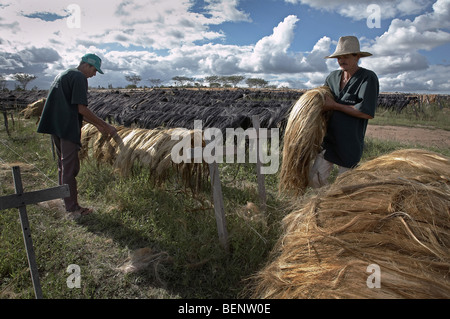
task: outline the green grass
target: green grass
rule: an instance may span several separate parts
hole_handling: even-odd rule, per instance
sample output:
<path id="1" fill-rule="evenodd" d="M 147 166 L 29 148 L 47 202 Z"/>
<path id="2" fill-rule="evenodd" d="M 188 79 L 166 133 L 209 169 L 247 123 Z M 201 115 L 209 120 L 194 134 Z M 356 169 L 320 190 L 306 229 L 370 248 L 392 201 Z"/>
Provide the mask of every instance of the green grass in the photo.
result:
<path id="1" fill-rule="evenodd" d="M 450 130 L 450 106 L 448 102 L 444 103 L 440 106 L 435 103 L 428 105 L 424 105 L 420 110 L 418 107 L 415 109 L 411 107 L 406 107 L 399 113 L 395 111 L 382 108 L 377 109 L 375 117 L 370 122 L 371 125 L 386 125 L 415 127 L 422 127 L 426 128 Z"/>
<path id="2" fill-rule="evenodd" d="M 144 298 L 241 298 L 247 278 L 260 269 L 268 260 L 269 253 L 280 234 L 280 220 L 289 212 L 277 195 L 277 175 L 266 175 L 267 201 L 266 215 L 250 214 L 243 208 L 248 202 L 259 203 L 254 164 L 221 164 L 220 169 L 231 252 L 224 251 L 218 239 L 210 187 L 207 182 L 200 190 L 194 191 L 187 189 L 174 177 L 159 186 L 154 185 L 147 169 L 135 167 L 134 174 L 124 178 L 118 175 L 108 166 L 89 161 L 83 162 L 78 180 L 81 203 L 96 208 L 95 213 L 75 221 L 65 218 L 62 212 L 45 209 L 41 206 L 31 204 L 27 208 L 44 298 L 115 298 L 119 299 Z M 52 156 L 49 136 L 36 133 L 35 120 L 17 120 L 9 138 L 0 125 L 0 179 L 0 196 L 15 193 L 9 166 L 13 163 L 20 163 L 25 191 L 44 189 L 56 185 L 56 164 Z M 17 208 L 0 211 L 0 298 L 34 298 L 33 290 L 20 225 Z M 148 266 L 138 272 L 126 274 L 119 270 L 133 251 L 147 247 L 156 257 Z M 397 149 L 416 146 L 368 139 L 363 157 L 363 161 Z M 66 270 L 70 264 L 78 264 L 81 270 L 81 288 L 68 289 L 66 281 L 69 275 Z M 449 150 L 434 150 L 449 156 Z"/>

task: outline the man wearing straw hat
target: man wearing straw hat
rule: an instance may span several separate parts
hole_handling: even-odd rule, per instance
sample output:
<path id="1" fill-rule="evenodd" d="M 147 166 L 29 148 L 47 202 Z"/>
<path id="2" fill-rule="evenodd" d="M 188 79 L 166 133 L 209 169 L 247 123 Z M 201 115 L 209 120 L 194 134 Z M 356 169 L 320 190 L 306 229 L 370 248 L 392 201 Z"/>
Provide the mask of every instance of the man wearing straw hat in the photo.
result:
<path id="1" fill-rule="evenodd" d="M 50 89 L 40 120 L 37 131 L 41 133 L 51 134 L 58 156 L 58 168 L 59 184 L 68 184 L 70 192 L 70 197 L 64 198 L 64 202 L 66 210 L 72 217 L 77 217 L 91 213 L 92 209 L 84 208 L 78 205 L 77 193 L 78 195 L 76 178 L 80 168 L 80 163 L 78 153 L 81 146 L 81 129 L 83 120 L 94 125 L 103 135 L 110 136 L 116 136 L 116 129 L 98 117 L 91 111 L 87 107 L 88 79 L 96 75 L 97 72 L 103 74 L 101 67 L 101 60 L 96 54 L 86 54 L 82 58 L 77 68 L 72 68 L 62 72 L 55 79 Z"/>
<path id="2" fill-rule="evenodd" d="M 364 139 L 368 120 L 374 117 L 379 91 L 379 83 L 377 75 L 372 71 L 358 66 L 359 58 L 371 56 L 371 53 L 361 51 L 358 39 L 353 36 L 344 36 L 339 39 L 335 52 L 326 58 L 336 58 L 341 69 L 331 72 L 324 83 L 331 89 L 335 99 L 326 99 L 324 106 L 324 111 L 332 111 L 327 128 L 327 132 L 322 144 L 323 150 L 317 157 L 310 172 L 310 183 L 312 187 L 320 187 L 328 183 L 328 178 L 335 163 L 338 167 L 339 174 L 357 165 L 361 158 L 364 145 Z"/>

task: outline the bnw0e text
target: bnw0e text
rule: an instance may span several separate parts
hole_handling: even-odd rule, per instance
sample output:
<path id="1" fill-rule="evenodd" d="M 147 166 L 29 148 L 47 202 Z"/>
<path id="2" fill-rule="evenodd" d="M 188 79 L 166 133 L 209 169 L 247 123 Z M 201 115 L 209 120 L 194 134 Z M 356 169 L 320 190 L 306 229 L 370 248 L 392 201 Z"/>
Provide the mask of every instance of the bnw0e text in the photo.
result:
<path id="1" fill-rule="evenodd" d="M 186 304 L 178 306 L 178 314 L 201 314 L 207 317 L 214 313 L 227 314 L 270 314 L 270 304 L 256 303 L 245 303 L 241 304 L 235 303 L 223 303 L 220 307 L 216 306 L 192 305 Z"/>

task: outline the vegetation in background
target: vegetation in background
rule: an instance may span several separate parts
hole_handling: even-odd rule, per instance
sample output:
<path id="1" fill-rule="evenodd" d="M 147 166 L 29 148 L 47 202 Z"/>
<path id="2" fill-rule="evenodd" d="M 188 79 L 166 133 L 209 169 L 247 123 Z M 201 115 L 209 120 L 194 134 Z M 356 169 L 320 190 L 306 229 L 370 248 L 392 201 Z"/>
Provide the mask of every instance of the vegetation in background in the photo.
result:
<path id="1" fill-rule="evenodd" d="M 439 129 L 450 130 L 450 108 L 447 101 L 446 107 L 441 106 L 436 103 L 433 103 L 429 105 L 425 105 L 421 108 L 417 108 L 407 107 L 403 109 L 401 113 L 395 112 L 397 111 L 382 108 L 378 108 L 374 119 L 370 121 L 370 125 L 386 125 L 415 127 L 419 127 L 433 129 Z"/>
<path id="2" fill-rule="evenodd" d="M 289 211 L 285 201 L 277 196 L 278 175 L 266 175 L 267 212 L 263 214 L 258 209 L 259 202 L 255 170 L 255 164 L 220 164 L 220 170 L 230 243 L 230 251 L 226 253 L 219 243 L 210 187 L 208 183 L 196 191 L 186 188 L 174 177 L 161 185 L 154 185 L 147 169 L 136 166 L 131 176 L 121 177 L 108 166 L 88 161 L 83 163 L 78 180 L 81 203 L 95 208 L 95 213 L 75 221 L 69 219 L 59 210 L 47 208 L 43 205 L 31 205 L 27 207 L 44 298 L 240 298 L 248 278 L 268 262 L 268 256 L 280 233 L 280 221 Z M 0 196 L 15 193 L 10 166 L 20 165 L 25 192 L 56 186 L 56 163 L 53 157 L 49 136 L 36 133 L 36 120 L 17 120 L 17 115 L 9 138 L 2 124 L 0 128 Z M 0 298 L 34 298 L 32 284 L 17 209 L 0 211 Z M 377 118 L 389 117 L 389 125 L 395 120 L 408 125 L 442 126 L 434 123 L 449 123 L 448 109 L 444 108 L 431 115 L 429 119 L 413 120 L 405 116 L 385 113 Z M 397 149 L 422 146 L 368 139 L 362 161 L 370 159 Z M 126 273 L 122 270 L 135 252 L 146 252 L 150 258 L 146 266 L 139 271 Z M 68 288 L 66 281 L 69 275 L 66 270 L 70 264 L 78 264 L 81 270 L 81 288 Z M 430 149 L 445 155 L 450 156 L 450 149 Z"/>

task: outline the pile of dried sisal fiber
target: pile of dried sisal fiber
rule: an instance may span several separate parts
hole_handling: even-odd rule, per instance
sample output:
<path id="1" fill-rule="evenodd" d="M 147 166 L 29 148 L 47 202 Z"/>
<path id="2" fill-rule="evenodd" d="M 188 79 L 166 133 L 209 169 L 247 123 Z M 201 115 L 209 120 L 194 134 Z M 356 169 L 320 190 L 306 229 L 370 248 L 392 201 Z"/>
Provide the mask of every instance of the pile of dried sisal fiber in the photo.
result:
<path id="1" fill-rule="evenodd" d="M 87 124 L 82 127 L 80 159 L 84 159 L 90 156 L 94 157 L 97 161 L 110 164 L 121 174 L 125 176 L 131 172 L 135 163 L 149 168 L 152 178 L 159 183 L 165 180 L 171 173 L 172 167 L 188 186 L 197 187 L 203 183 L 209 174 L 207 163 L 196 163 L 192 160 L 175 164 L 172 159 L 171 153 L 174 146 L 186 137 L 191 141 L 191 146 L 194 146 L 194 137 L 197 133 L 197 139 L 203 143 L 201 132 L 193 130 L 181 129 L 144 129 L 138 128 L 116 127 L 118 136 L 114 139 L 105 137 L 91 124 Z M 172 139 L 172 135 L 177 135 L 180 139 Z"/>
<path id="2" fill-rule="evenodd" d="M 283 220 L 283 234 L 274 249 L 271 262 L 251 279 L 250 293 L 256 298 L 450 298 L 450 159 L 432 152 L 411 149 L 393 152 L 368 162 L 339 176 L 334 184 L 319 190 L 301 203 Z M 373 286 L 377 281 L 380 286 Z"/>
<path id="3" fill-rule="evenodd" d="M 328 86 L 323 86 L 305 92 L 292 107 L 287 123 L 283 140 L 282 163 L 280 172 L 279 191 L 281 193 L 285 192 L 294 195 L 302 195 L 309 183 L 309 173 L 310 167 L 316 156 L 320 151 L 321 145 L 326 132 L 327 123 L 330 112 L 324 112 L 322 108 L 326 97 L 334 98 Z"/>
<path id="4" fill-rule="evenodd" d="M 40 117 L 42 113 L 44 106 L 46 102 L 46 98 L 42 98 L 32 103 L 28 104 L 26 108 L 21 111 L 20 114 L 23 114 L 25 119 L 28 119 L 32 117 Z"/>

